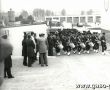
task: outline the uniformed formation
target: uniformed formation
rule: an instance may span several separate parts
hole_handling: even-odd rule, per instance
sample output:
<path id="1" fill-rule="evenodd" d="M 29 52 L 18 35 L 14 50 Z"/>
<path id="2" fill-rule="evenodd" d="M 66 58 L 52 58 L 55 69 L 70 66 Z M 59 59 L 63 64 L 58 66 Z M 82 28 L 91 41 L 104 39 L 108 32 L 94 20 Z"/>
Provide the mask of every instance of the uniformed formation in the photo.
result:
<path id="1" fill-rule="evenodd" d="M 47 39 L 45 38 L 45 34 L 39 34 L 39 39 L 36 38 L 36 33 L 32 32 L 28 33 L 24 32 L 24 38 L 22 42 L 23 49 L 22 50 L 22 56 L 24 56 L 23 65 L 26 66 L 31 67 L 33 63 L 37 60 L 38 60 L 37 55 L 38 51 L 39 53 L 39 64 L 41 64 L 41 66 L 45 66 L 44 65 L 48 66 L 47 55 L 47 50 L 48 52 L 48 56 L 52 56 L 57 55 L 59 56 L 63 54 L 68 55 L 68 56 L 72 54 L 72 51 L 75 54 L 79 54 L 86 53 L 88 54 L 93 51 L 96 53 L 98 53 L 100 49 L 99 48 L 100 44 L 102 47 L 102 53 L 105 54 L 105 50 L 107 49 L 106 42 L 105 34 L 104 32 L 100 38 L 98 33 L 91 33 L 90 31 L 84 32 L 82 33 L 75 29 L 65 29 L 63 30 L 58 30 L 54 32 L 49 31 L 51 32 L 47 35 Z"/>
<path id="2" fill-rule="evenodd" d="M 79 32 L 78 31 L 74 29 L 75 30 L 72 30 L 66 29 L 62 31 L 50 32 L 50 34 L 48 36 L 48 41 L 49 45 L 48 54 L 49 56 L 53 56 L 53 48 L 55 48 L 56 54 L 57 55 L 65 54 L 69 55 L 73 53 L 72 52 L 75 54 L 88 53 L 90 53 L 90 51 L 93 51 L 97 53 L 99 52 L 99 48 L 100 44 L 102 47 L 102 51 L 104 55 L 105 53 L 106 48 L 107 50 L 106 41 L 105 34 L 104 32 L 100 38 L 100 35 L 97 33 L 92 33 L 89 31 L 85 32 L 85 30 L 83 33 Z M 63 50 L 63 54 L 62 52 Z"/>

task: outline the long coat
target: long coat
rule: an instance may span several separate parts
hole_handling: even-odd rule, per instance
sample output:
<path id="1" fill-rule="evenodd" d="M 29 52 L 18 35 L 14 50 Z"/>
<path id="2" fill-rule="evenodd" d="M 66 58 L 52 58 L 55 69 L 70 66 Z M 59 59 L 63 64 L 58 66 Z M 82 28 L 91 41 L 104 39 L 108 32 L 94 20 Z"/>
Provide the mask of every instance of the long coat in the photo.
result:
<path id="1" fill-rule="evenodd" d="M 30 39 L 27 39 L 27 56 L 30 57 L 34 57 L 35 53 L 34 51 L 35 47 L 35 46 L 34 42 Z"/>
<path id="2" fill-rule="evenodd" d="M 27 39 L 23 39 L 22 44 L 22 56 L 27 56 L 27 41 L 26 43 Z"/>
<path id="3" fill-rule="evenodd" d="M 12 60 L 11 55 L 8 55 L 5 59 L 4 64 L 6 69 L 7 68 L 11 68 L 12 66 Z"/>

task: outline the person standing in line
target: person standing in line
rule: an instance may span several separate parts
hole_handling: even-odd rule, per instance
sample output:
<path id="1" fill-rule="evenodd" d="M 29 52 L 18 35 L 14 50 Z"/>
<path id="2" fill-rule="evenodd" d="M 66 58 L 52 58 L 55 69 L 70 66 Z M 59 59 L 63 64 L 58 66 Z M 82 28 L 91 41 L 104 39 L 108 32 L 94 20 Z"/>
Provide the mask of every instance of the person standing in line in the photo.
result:
<path id="1" fill-rule="evenodd" d="M 33 40 L 32 40 L 30 35 L 28 35 L 27 44 L 27 50 L 28 62 L 28 67 L 31 67 L 33 62 L 33 58 L 35 54 L 34 52 L 35 46 Z"/>
<path id="2" fill-rule="evenodd" d="M 27 35 L 24 35 L 24 38 L 22 42 L 22 56 L 24 57 L 23 61 L 23 65 L 26 66 L 27 66 L 27 42 L 26 44 L 27 39 Z"/>
<path id="3" fill-rule="evenodd" d="M 44 36 L 46 35 L 42 33 L 43 34 L 39 34 L 40 39 L 39 37 L 38 42 L 38 47 L 39 51 L 38 49 L 40 56 L 40 60 L 39 60 L 41 64 L 41 66 L 44 66 L 44 63 L 47 67 L 48 66 L 47 55 L 48 46 L 48 42 L 46 38 Z"/>
<path id="4" fill-rule="evenodd" d="M 106 42 L 105 33 L 102 33 L 102 35 L 100 39 L 102 48 L 102 54 L 106 55 L 105 54 L 105 50 L 107 49 Z"/>

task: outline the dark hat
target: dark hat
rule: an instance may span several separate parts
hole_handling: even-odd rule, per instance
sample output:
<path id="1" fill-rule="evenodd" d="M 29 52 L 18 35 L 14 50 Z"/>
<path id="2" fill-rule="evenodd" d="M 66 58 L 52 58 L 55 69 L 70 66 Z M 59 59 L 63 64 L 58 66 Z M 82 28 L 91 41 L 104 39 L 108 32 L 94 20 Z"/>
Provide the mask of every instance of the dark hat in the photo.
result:
<path id="1" fill-rule="evenodd" d="M 105 32 L 103 32 L 103 35 L 105 35 Z"/>
<path id="2" fill-rule="evenodd" d="M 46 34 L 42 33 L 40 34 L 38 35 L 40 36 L 44 36 Z"/>

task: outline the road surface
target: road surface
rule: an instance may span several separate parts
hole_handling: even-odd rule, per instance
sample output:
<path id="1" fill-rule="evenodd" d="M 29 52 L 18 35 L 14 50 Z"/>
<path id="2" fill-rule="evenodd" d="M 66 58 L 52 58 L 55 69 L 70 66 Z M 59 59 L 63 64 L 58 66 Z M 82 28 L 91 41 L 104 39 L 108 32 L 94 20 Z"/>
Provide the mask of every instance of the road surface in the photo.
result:
<path id="1" fill-rule="evenodd" d="M 110 83 L 110 55 L 101 55 L 101 53 L 95 54 L 97 53 L 94 53 L 90 54 L 83 54 L 81 55 L 73 54 L 69 56 L 64 55 L 60 56 L 58 56 L 48 57 L 49 65 L 48 67 L 41 67 L 38 63 L 38 61 L 35 62 L 31 68 L 22 65 L 22 57 L 12 57 L 13 59 L 13 65 L 12 72 L 15 77 L 14 79 L 5 79 L 3 84 L 2 87 L 3 90 L 94 90 L 92 89 L 86 89 L 84 88 L 76 89 L 76 85 L 79 84 L 104 84 L 109 85 Z M 110 90 L 108 89 L 95 89 L 98 90 Z"/>

